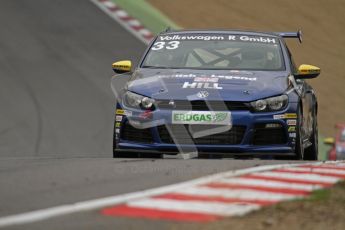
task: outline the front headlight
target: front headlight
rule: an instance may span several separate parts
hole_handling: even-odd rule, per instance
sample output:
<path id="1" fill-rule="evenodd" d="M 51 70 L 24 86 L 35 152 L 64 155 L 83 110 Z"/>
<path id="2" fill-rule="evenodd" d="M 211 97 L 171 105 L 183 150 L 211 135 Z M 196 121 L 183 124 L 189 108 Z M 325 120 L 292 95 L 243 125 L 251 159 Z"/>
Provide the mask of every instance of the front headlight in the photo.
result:
<path id="1" fill-rule="evenodd" d="M 129 91 L 127 91 L 124 96 L 123 101 L 125 105 L 133 108 L 140 109 L 152 109 L 154 105 L 155 100 L 151 98 L 140 95 Z"/>
<path id="2" fill-rule="evenodd" d="M 273 111 L 277 111 L 282 109 L 285 108 L 288 102 L 288 96 L 286 95 L 280 95 L 282 96 L 278 96 L 265 99 L 258 100 L 250 103 L 251 107 L 256 111 L 260 112 Z"/>

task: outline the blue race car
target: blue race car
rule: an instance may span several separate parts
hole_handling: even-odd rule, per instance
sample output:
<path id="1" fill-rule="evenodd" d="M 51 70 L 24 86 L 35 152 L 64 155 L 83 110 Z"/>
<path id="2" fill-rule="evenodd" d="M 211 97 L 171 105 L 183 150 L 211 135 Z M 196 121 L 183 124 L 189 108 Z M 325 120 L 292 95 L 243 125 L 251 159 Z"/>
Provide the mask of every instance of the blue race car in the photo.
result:
<path id="1" fill-rule="evenodd" d="M 215 155 L 219 154 L 231 156 L 266 155 L 292 159 L 318 160 L 318 150 L 317 101 L 313 88 L 304 80 L 317 77 L 320 73 L 320 68 L 304 64 L 297 68 L 283 38 L 297 38 L 302 41 L 301 31 L 296 32 L 266 33 L 261 32 L 207 30 L 164 31 L 151 42 L 137 68 L 132 72 L 130 60 L 112 63 L 113 70 L 118 74 L 113 77 L 113 86 L 118 79 L 128 79 L 126 86 L 116 92 L 117 98 L 114 131 L 114 157 L 120 157 L 123 153 L 130 154 L 144 153 L 165 155 L 192 152 Z"/>

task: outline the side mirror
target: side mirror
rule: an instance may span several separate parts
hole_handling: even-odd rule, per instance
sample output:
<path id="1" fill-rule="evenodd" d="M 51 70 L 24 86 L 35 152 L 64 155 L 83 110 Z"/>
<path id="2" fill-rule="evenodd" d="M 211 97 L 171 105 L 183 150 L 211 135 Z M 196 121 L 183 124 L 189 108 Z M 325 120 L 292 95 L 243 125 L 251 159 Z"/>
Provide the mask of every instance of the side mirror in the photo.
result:
<path id="1" fill-rule="evenodd" d="M 312 65 L 311 65 L 304 64 L 300 65 L 298 69 L 298 73 L 294 76 L 298 79 L 309 79 L 317 77 L 320 74 L 321 70 L 320 68 Z"/>
<path id="2" fill-rule="evenodd" d="M 119 74 L 129 72 L 131 71 L 132 64 L 130 60 L 126 60 L 122 61 L 119 61 L 112 64 L 112 68 L 114 72 Z"/>
<path id="3" fill-rule="evenodd" d="M 335 139 L 331 137 L 327 138 L 324 139 L 324 144 L 333 145 L 335 143 Z"/>

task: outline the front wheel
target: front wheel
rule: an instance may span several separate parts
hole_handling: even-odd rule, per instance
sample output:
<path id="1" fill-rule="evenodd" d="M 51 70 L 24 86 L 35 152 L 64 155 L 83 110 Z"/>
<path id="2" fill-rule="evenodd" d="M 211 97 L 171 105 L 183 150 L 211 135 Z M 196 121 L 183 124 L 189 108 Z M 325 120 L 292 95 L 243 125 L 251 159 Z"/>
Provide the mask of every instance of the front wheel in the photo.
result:
<path id="1" fill-rule="evenodd" d="M 311 137 L 311 141 L 312 145 L 305 150 L 304 156 L 304 160 L 318 160 L 318 131 L 317 116 L 315 111 L 313 111 L 313 132 Z"/>

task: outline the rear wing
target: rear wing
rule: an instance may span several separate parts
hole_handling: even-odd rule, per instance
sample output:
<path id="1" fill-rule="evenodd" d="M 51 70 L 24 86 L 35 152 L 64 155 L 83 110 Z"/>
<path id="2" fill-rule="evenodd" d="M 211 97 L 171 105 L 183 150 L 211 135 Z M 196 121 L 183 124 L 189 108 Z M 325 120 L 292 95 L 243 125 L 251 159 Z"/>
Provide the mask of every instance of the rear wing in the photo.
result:
<path id="1" fill-rule="evenodd" d="M 302 43 L 302 32 L 303 31 L 299 30 L 296 32 L 275 32 L 275 34 L 277 34 L 284 38 L 298 38 L 299 42 Z"/>

